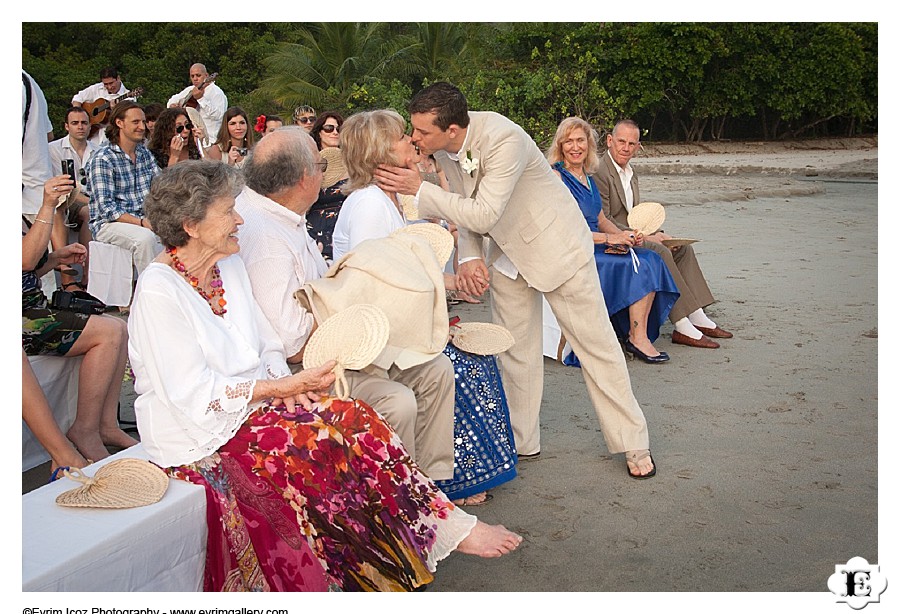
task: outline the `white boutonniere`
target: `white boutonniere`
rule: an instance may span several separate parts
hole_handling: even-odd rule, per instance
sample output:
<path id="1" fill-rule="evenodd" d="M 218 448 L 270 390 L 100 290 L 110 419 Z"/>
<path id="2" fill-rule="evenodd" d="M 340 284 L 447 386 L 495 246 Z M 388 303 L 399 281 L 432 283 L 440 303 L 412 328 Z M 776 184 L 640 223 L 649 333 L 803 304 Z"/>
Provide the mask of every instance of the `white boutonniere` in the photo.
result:
<path id="1" fill-rule="evenodd" d="M 479 162 L 479 158 L 473 158 L 470 150 L 466 152 L 466 157 L 460 161 L 461 166 L 462 170 L 473 177 L 478 168 Z"/>

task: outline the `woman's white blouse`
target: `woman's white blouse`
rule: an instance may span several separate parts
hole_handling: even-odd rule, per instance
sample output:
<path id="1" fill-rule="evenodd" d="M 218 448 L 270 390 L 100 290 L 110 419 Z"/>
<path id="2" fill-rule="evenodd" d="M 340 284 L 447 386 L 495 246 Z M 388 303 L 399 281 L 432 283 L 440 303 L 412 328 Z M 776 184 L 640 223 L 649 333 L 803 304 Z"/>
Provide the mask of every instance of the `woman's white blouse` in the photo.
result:
<path id="1" fill-rule="evenodd" d="M 289 375 L 282 345 L 255 302 L 243 263 L 237 254 L 218 261 L 227 303 L 224 317 L 214 315 L 208 304 L 186 280 L 169 266 L 154 262 L 140 275 L 128 323 L 130 360 L 135 376 L 135 391 L 138 395 L 134 406 L 141 440 L 151 459 L 160 466 L 169 467 L 194 462 L 212 453 L 228 441 L 259 403 L 250 404 L 253 389 L 258 379 L 275 379 Z"/>
<path id="2" fill-rule="evenodd" d="M 333 259 L 336 261 L 363 241 L 369 239 L 386 237 L 396 230 L 406 226 L 406 220 L 396 206 L 382 190 L 373 184 L 365 188 L 352 192 L 342 204 L 333 234 Z"/>

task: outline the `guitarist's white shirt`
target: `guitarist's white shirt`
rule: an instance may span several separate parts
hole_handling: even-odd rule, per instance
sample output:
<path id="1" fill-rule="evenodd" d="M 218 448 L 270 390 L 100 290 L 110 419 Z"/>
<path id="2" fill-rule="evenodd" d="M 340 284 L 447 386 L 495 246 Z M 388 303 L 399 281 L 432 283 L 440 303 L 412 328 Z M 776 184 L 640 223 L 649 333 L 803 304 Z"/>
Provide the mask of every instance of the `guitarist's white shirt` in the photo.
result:
<path id="1" fill-rule="evenodd" d="M 219 86 L 211 82 L 203 87 L 204 92 L 203 96 L 197 100 L 199 113 L 205 124 L 207 138 L 203 144 L 204 147 L 208 147 L 216 141 L 221 123 L 227 108 L 227 97 Z M 179 106 L 193 89 L 194 85 L 190 85 L 170 98 L 167 103 L 166 107 Z"/>

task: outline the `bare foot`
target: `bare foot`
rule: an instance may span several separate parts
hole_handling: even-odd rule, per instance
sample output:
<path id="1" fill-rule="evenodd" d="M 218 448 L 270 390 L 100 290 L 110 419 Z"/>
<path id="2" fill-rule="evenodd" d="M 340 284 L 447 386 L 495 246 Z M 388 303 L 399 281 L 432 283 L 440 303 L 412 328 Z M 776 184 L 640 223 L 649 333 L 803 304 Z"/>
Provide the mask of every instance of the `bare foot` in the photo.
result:
<path id="1" fill-rule="evenodd" d="M 118 427 L 109 429 L 103 428 L 101 426 L 100 436 L 104 444 L 109 446 L 113 446 L 124 449 L 140 443 Z"/>
<path id="2" fill-rule="evenodd" d="M 508 530 L 503 525 L 489 525 L 479 520 L 465 539 L 458 546 L 458 551 L 466 554 L 470 554 L 486 558 L 496 558 L 509 553 L 516 549 L 523 540 L 521 536 Z"/>
<path id="3" fill-rule="evenodd" d="M 96 461 L 109 456 L 109 452 L 106 448 L 98 432 L 79 432 L 74 424 L 66 434 L 67 438 L 71 441 L 77 450 L 86 458 Z"/>
<path id="4" fill-rule="evenodd" d="M 68 450 L 65 454 L 51 459 L 51 473 L 60 466 L 80 469 L 86 467 L 89 463 L 86 459 L 73 448 L 70 453 Z"/>
<path id="5" fill-rule="evenodd" d="M 474 506 L 483 505 L 494 497 L 486 491 L 461 499 L 453 500 L 453 504 L 460 506 Z"/>

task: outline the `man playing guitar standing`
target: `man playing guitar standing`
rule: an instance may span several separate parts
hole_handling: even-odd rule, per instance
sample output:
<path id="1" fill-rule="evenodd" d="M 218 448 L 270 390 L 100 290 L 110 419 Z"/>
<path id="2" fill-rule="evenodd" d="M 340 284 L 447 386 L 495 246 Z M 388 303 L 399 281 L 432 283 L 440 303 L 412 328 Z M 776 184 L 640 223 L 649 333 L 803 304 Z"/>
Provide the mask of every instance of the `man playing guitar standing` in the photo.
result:
<path id="1" fill-rule="evenodd" d="M 100 73 L 100 82 L 92 85 L 80 91 L 74 95 L 71 101 L 71 105 L 77 107 L 88 107 L 99 101 L 109 101 L 109 109 L 115 106 L 119 99 L 126 95 L 128 91 L 115 68 L 110 66 L 102 69 Z M 107 123 L 106 119 L 109 114 L 107 110 L 99 122 L 92 121 L 90 141 L 98 146 L 106 142 L 105 129 Z"/>
<path id="2" fill-rule="evenodd" d="M 222 89 L 213 82 L 217 74 L 209 75 L 205 66 L 199 63 L 195 63 L 190 68 L 190 79 L 192 84 L 170 98 L 167 103 L 168 107 L 196 107 L 205 125 L 206 138 L 202 142 L 202 147 L 209 147 L 216 140 L 222 120 L 227 107 L 227 98 Z"/>

